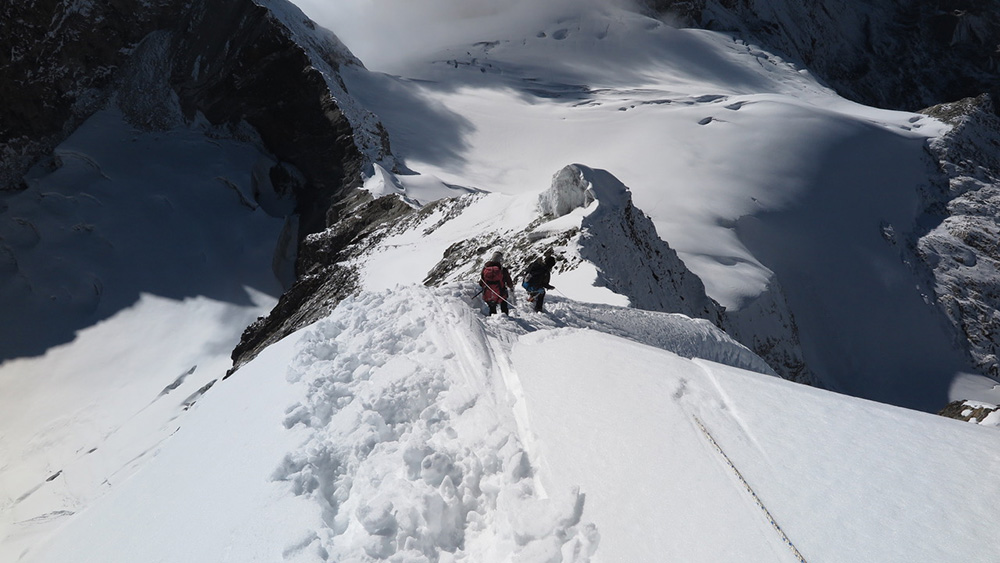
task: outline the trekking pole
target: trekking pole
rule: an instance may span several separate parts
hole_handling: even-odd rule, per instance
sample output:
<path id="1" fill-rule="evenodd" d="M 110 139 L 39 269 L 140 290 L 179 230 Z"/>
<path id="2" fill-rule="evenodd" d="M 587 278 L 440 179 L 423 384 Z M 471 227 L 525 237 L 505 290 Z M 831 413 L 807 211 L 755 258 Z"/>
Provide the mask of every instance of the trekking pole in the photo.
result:
<path id="1" fill-rule="evenodd" d="M 485 288 L 483 288 L 481 287 L 477 292 L 470 297 L 470 300 L 473 300 L 483 292 Z"/>

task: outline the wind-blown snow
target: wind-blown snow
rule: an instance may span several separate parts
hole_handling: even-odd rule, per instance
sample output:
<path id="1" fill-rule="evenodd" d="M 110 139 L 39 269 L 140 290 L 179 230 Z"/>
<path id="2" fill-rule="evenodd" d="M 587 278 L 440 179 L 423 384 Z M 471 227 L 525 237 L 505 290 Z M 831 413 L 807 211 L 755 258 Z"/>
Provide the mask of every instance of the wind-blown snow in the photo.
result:
<path id="1" fill-rule="evenodd" d="M 551 317 L 517 309 L 514 317 L 483 317 L 467 299 L 473 285 L 434 289 L 411 287 L 362 295 L 341 303 L 329 317 L 266 351 L 196 403 L 180 430 L 142 470 L 95 503 L 85 516 L 71 521 L 53 540 L 29 553 L 24 561 L 210 561 L 233 560 L 352 561 L 793 561 L 779 528 L 808 561 L 876 560 L 885 561 L 949 560 L 958 552 L 967 561 L 987 561 L 1000 545 L 991 518 L 1000 490 L 988 476 L 1000 466 L 1000 435 L 990 429 L 838 395 L 701 359 L 702 354 L 737 343 L 717 341 L 689 347 L 694 360 L 632 340 L 659 323 L 696 334 L 704 327 L 676 316 L 616 308 L 618 337 L 590 328 L 586 304 L 560 300 Z"/>

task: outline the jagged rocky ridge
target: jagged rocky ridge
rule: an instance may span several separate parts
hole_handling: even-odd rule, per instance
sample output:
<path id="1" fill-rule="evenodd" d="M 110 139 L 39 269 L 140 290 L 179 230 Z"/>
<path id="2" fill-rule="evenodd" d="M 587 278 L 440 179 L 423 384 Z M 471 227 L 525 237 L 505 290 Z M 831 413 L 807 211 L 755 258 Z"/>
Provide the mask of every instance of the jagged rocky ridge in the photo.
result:
<path id="1" fill-rule="evenodd" d="M 781 376 L 804 383 L 819 384 L 803 362 L 795 325 L 779 291 L 768 292 L 737 314 L 729 314 L 706 294 L 702 281 L 690 272 L 671 247 L 658 237 L 651 220 L 633 205 L 629 189 L 610 173 L 577 164 L 564 167 L 553 176 L 551 187 L 539 196 L 538 217 L 520 230 L 488 230 L 451 244 L 423 281 L 427 285 L 476 281 L 481 264 L 499 247 L 505 250 L 509 267 L 516 278 L 534 257 L 553 252 L 559 259 L 553 273 L 559 275 L 584 267 L 596 268 L 596 283 L 628 298 L 631 305 L 646 310 L 679 313 L 708 321 L 725 330 L 763 358 Z M 380 242 L 391 235 L 413 230 L 428 235 L 457 217 L 485 195 L 475 194 L 440 200 L 422 208 L 409 208 L 400 196 L 388 195 L 374 200 L 365 192 L 359 192 L 341 223 L 307 238 L 303 246 L 303 260 L 316 264 L 314 271 L 305 274 L 283 298 L 274 311 L 247 329 L 233 356 L 235 370 L 272 342 L 323 316 L 343 297 L 360 289 L 355 264 L 377 249 Z M 580 216 L 570 221 L 560 218 L 575 212 Z"/>
<path id="2" fill-rule="evenodd" d="M 355 190 L 353 194 L 337 203 L 335 207 L 341 219 L 324 231 L 307 236 L 299 246 L 298 264 L 302 265 L 298 277 L 267 316 L 262 317 L 245 329 L 240 341 L 232 352 L 233 366 L 227 377 L 269 345 L 328 314 L 343 299 L 361 290 L 357 268 L 346 263 L 362 256 L 386 236 L 405 228 L 447 201 L 438 202 L 418 212 L 393 194 L 375 199 L 366 191 Z"/>
<path id="3" fill-rule="evenodd" d="M 794 0 L 645 0 L 647 8 L 682 24 L 735 33 L 744 40 L 754 41 L 803 65 L 847 98 L 877 107 L 915 111 L 928 106 L 1000 90 L 1000 3 L 974 0 L 886 0 L 878 2 L 865 2 L 854 0 L 822 0 L 818 2 L 801 2 Z"/>

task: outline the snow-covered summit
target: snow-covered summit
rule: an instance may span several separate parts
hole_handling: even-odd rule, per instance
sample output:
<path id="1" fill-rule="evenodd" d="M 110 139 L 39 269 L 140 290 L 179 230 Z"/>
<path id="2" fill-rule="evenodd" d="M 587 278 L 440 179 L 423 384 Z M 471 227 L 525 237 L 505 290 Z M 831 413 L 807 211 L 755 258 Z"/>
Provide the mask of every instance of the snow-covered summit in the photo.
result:
<path id="1" fill-rule="evenodd" d="M 597 199 L 594 184 L 587 179 L 582 168 L 578 166 L 570 165 L 556 172 L 553 178 L 551 187 L 539 195 L 539 207 L 542 213 L 556 217 L 560 217 L 569 213 L 576 208 L 584 208 Z M 615 197 L 621 195 L 612 193 L 608 190 L 604 190 L 600 196 L 601 205 L 614 205 Z"/>

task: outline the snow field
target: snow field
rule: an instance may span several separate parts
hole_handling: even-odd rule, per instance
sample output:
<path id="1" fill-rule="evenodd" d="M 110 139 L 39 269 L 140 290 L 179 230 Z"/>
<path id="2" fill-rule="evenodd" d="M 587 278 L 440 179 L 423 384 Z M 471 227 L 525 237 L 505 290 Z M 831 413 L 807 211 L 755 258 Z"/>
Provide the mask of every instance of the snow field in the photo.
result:
<path id="1" fill-rule="evenodd" d="M 285 453 L 306 439 L 301 431 L 287 429 L 280 423 L 286 406 L 302 398 L 298 389 L 287 384 L 283 376 L 294 356 L 299 333 L 271 346 L 234 378 L 219 383 L 189 410 L 180 426 L 129 478 L 120 480 L 98 498 L 89 500 L 86 508 L 8 559 L 27 562 L 132 563 L 137 561 L 190 562 L 280 561 L 294 558 L 322 526 L 319 507 L 288 493 L 286 485 L 270 478 Z"/>

